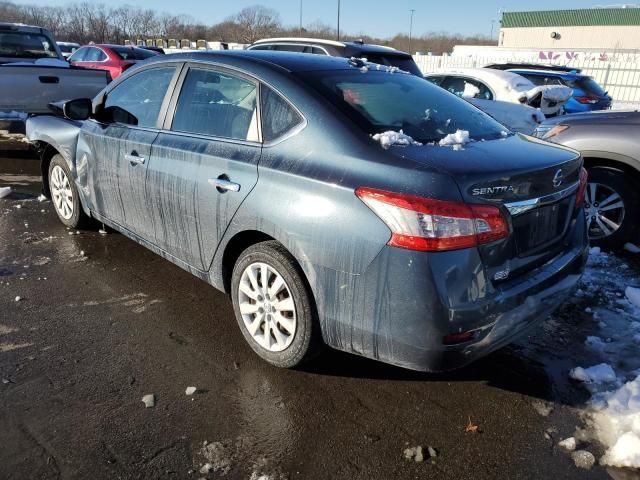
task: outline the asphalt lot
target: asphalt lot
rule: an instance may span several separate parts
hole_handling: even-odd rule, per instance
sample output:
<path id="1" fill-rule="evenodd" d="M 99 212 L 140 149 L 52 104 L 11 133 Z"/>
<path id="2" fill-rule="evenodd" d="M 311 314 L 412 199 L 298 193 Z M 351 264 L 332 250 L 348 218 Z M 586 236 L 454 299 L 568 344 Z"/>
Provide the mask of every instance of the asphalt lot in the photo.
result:
<path id="1" fill-rule="evenodd" d="M 0 479 L 95 478 L 362 479 L 575 479 L 634 478 L 630 473 L 609 471 L 597 465 L 589 471 L 576 468 L 571 458 L 557 447 L 557 441 L 572 435 L 580 421 L 578 408 L 589 395 L 567 379 L 567 371 L 581 354 L 583 312 L 590 299 L 568 305 L 554 316 L 554 336 L 545 329 L 458 372 L 434 375 L 415 373 L 330 350 L 300 371 L 279 370 L 261 362 L 244 342 L 234 318 L 229 298 L 116 232 L 100 235 L 97 228 L 72 233 L 58 222 L 51 202 L 39 202 L 39 166 L 33 155 L 20 149 L 0 152 L 0 186 L 11 185 L 16 191 L 0 202 L 0 378 Z M 403 458 L 405 448 L 433 446 L 438 457 L 420 463 Z M 156 406 L 147 409 L 140 399 L 147 394 L 155 394 Z M 470 421 L 479 427 L 476 433 L 464 431 Z M 184 394 L 190 385 L 199 389 L 192 397 Z M 213 471 L 199 473 L 207 462 Z M 587 446 L 598 457 L 598 445 Z"/>

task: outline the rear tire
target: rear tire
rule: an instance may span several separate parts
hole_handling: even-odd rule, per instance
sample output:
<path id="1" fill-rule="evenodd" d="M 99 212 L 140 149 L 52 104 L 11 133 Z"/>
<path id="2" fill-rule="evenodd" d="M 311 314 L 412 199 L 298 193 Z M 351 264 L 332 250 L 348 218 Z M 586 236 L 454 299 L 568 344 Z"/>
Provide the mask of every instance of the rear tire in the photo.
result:
<path id="1" fill-rule="evenodd" d="M 66 162 L 60 154 L 56 154 L 52 158 L 48 169 L 49 187 L 51 194 L 51 200 L 60 221 L 66 226 L 72 228 L 77 228 L 86 225 L 89 219 L 82 209 L 78 191 L 70 171 Z"/>
<path id="2" fill-rule="evenodd" d="M 585 212 L 589 236 L 591 244 L 605 249 L 616 250 L 623 248 L 625 243 L 635 241 L 637 221 L 640 217 L 640 195 L 633 185 L 637 178 L 620 170 L 611 168 L 594 166 L 588 169 L 589 178 L 585 194 Z"/>
<path id="3" fill-rule="evenodd" d="M 293 257 L 282 245 L 275 241 L 267 241 L 253 245 L 242 252 L 233 269 L 231 288 L 231 294 L 235 313 L 241 332 L 255 353 L 272 365 L 283 368 L 294 368 L 317 354 L 322 343 L 314 301 L 308 285 L 301 269 Z"/>

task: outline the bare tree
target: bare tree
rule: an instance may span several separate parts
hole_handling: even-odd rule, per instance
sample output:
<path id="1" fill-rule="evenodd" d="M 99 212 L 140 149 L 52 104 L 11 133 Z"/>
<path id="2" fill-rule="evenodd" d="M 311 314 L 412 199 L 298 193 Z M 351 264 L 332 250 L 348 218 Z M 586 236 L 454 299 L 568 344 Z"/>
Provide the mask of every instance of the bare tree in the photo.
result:
<path id="1" fill-rule="evenodd" d="M 3 21 L 33 24 L 50 29 L 58 39 L 86 43 L 93 41 L 100 43 L 112 42 L 122 44 L 127 39 L 132 41 L 149 38 L 202 39 L 243 43 L 252 43 L 258 39 L 273 36 L 305 36 L 328 39 L 336 39 L 336 30 L 331 26 L 317 21 L 308 25 L 300 32 L 299 27 L 283 27 L 277 11 L 258 5 L 245 8 L 235 15 L 219 23 L 208 26 L 196 21 L 191 16 L 160 14 L 150 9 L 146 10 L 130 6 L 111 8 L 102 4 L 96 4 L 83 0 L 83 4 L 72 3 L 62 6 L 47 6 L 43 7 L 27 4 L 18 4 L 5 0 L 0 0 L 0 17 Z M 414 37 L 410 45 L 414 51 L 431 52 L 435 54 L 451 51 L 455 44 L 495 44 L 494 40 L 479 36 L 467 37 L 455 34 L 436 32 Z M 408 35 L 401 33 L 390 39 L 381 39 L 364 35 L 344 37 L 353 39 L 360 38 L 366 42 L 386 45 L 406 51 L 409 47 Z"/>
<path id="2" fill-rule="evenodd" d="M 240 34 L 241 38 L 244 43 L 252 43 L 261 38 L 272 36 L 281 29 L 281 24 L 278 13 L 274 10 L 258 5 L 245 8 L 232 18 L 233 22 L 237 24 L 240 29 Z"/>

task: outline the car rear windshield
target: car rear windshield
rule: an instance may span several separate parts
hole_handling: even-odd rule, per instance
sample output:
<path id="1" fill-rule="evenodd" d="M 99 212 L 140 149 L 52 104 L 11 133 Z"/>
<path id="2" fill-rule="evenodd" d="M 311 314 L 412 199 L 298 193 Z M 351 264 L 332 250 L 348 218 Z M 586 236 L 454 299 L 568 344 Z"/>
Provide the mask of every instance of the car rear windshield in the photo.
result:
<path id="1" fill-rule="evenodd" d="M 49 39 L 45 36 L 40 34 L 23 32 L 0 32 L 0 57 L 21 58 L 57 58 L 58 54 Z"/>
<path id="2" fill-rule="evenodd" d="M 422 74 L 412 57 L 403 55 L 396 55 L 379 53 L 369 52 L 363 52 L 361 56 L 365 58 L 370 62 L 387 66 L 393 66 L 415 75 L 422 76 Z"/>
<path id="3" fill-rule="evenodd" d="M 120 59 L 125 60 L 143 60 L 153 56 L 157 55 L 157 53 L 149 50 L 145 50 L 136 48 L 127 47 L 123 46 L 124 47 L 109 47 Z"/>
<path id="4" fill-rule="evenodd" d="M 369 70 L 317 71 L 299 73 L 303 80 L 323 95 L 332 105 L 336 105 L 353 121 L 371 135 L 391 130 L 402 131 L 417 141 L 424 143 L 437 142 L 449 134 L 461 130 L 469 131 L 470 138 L 477 140 L 502 138 L 506 128 L 467 102 L 419 77 L 413 75 L 375 70 L 375 66 L 370 65 Z"/>
<path id="5" fill-rule="evenodd" d="M 602 87 L 594 80 L 590 77 L 584 77 L 569 81 L 566 82 L 569 87 L 582 90 L 586 95 L 591 95 L 595 96 L 602 97 L 606 96 L 606 93 Z"/>

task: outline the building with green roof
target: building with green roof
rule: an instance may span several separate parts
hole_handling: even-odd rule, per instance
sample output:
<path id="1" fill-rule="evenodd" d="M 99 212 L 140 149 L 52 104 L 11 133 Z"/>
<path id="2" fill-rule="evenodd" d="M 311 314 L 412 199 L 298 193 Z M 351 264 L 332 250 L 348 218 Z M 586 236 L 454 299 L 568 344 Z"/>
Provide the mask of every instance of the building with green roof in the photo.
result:
<path id="1" fill-rule="evenodd" d="M 616 50 L 640 50 L 640 8 L 632 7 L 620 8 L 594 8 L 569 10 L 504 12 L 502 15 L 499 46 L 510 48 L 569 49 Z"/>

